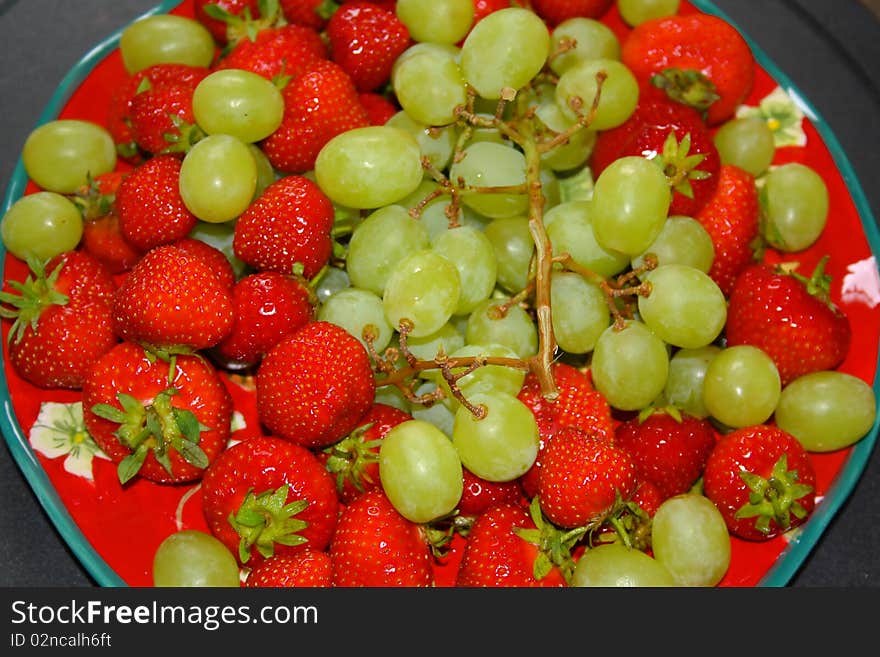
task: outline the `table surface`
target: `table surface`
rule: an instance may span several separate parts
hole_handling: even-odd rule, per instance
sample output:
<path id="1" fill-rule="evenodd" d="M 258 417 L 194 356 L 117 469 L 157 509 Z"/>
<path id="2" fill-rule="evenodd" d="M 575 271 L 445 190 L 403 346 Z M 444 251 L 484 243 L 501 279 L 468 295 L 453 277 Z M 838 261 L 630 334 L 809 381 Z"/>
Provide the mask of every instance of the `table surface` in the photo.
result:
<path id="1" fill-rule="evenodd" d="M 880 23 L 868 7 L 875 0 L 842 0 L 832 3 L 825 0 L 716 0 L 716 5 L 769 55 L 813 104 L 836 135 L 861 182 L 874 217 L 880 217 L 880 187 L 875 183 L 880 165 L 880 123 L 876 119 L 880 110 Z M 4 127 L 0 134 L 0 180 L 5 188 L 26 137 L 62 76 L 94 45 L 155 5 L 155 0 L 8 0 L 0 3 L 0 27 L 4 51 L 0 80 Z M 0 443 L 0 546 L 5 564 L 0 571 L 0 586 L 95 586 L 93 578 L 84 570 L 54 528 L 13 459 L 4 440 Z M 822 539 L 789 584 L 794 587 L 821 586 L 880 586 L 880 560 L 876 559 L 880 541 L 880 450 L 875 449 L 855 489 L 824 532 Z"/>

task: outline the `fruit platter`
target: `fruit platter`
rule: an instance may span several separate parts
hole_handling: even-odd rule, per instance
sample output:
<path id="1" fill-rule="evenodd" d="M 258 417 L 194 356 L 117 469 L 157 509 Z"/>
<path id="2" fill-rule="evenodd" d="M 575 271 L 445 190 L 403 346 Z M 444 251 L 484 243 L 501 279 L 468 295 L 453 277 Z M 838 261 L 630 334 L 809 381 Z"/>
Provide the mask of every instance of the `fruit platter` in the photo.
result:
<path id="1" fill-rule="evenodd" d="M 868 203 L 835 136 L 781 70 L 708 0 L 422 1 L 168 0 L 99 43 L 66 76 L 29 134 L 8 185 L 0 219 L 3 433 L 12 456 L 72 553 L 100 586 L 387 587 L 781 586 L 798 570 L 856 484 L 877 442 L 880 236 Z"/>

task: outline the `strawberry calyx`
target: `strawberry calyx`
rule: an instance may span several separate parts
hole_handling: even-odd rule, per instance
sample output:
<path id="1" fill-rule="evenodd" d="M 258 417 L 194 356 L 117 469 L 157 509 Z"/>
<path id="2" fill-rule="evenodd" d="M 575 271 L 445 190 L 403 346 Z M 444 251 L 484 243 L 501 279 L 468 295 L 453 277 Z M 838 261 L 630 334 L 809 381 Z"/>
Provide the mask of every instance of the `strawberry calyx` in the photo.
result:
<path id="1" fill-rule="evenodd" d="M 831 276 L 824 271 L 830 256 L 825 255 L 818 262 L 811 275 L 807 277 L 792 270 L 788 273 L 796 279 L 805 285 L 807 291 L 810 295 L 819 299 L 831 307 L 830 294 L 830 290 Z"/>
<path id="2" fill-rule="evenodd" d="M 639 504 L 631 500 L 625 501 L 619 500 L 611 514 L 607 517 L 606 522 L 614 531 L 610 539 L 600 535 L 600 542 L 610 542 L 614 540 L 620 540 L 626 547 L 642 550 L 649 548 L 651 544 L 651 536 L 652 518 Z"/>
<path id="3" fill-rule="evenodd" d="M 197 124 L 188 122 L 176 114 L 168 114 L 169 118 L 177 132 L 167 132 L 163 134 L 164 140 L 169 144 L 158 153 L 160 154 L 168 154 L 181 153 L 186 154 L 195 144 L 207 135 Z"/>
<path id="4" fill-rule="evenodd" d="M 681 410 L 679 407 L 673 404 L 667 403 L 668 404 L 659 405 L 651 404 L 640 410 L 637 417 L 640 424 L 645 422 L 648 418 L 657 413 L 669 415 L 671 417 L 679 424 L 683 421 Z"/>
<path id="5" fill-rule="evenodd" d="M 652 85 L 664 91 L 668 97 L 675 101 L 689 106 L 701 112 L 706 112 L 713 103 L 720 98 L 715 85 L 708 77 L 699 71 L 690 69 L 666 68 L 651 77 L 650 81 Z"/>
<path id="6" fill-rule="evenodd" d="M 364 440 L 364 435 L 375 423 L 370 423 L 356 428 L 351 434 L 322 451 L 328 456 L 325 466 L 330 473 L 335 475 L 337 491 L 341 493 L 347 480 L 360 492 L 365 492 L 364 483 L 375 484 L 367 469 L 368 465 L 378 463 L 379 458 L 377 450 L 382 443 L 382 439 L 370 440 Z"/>
<path id="7" fill-rule="evenodd" d="M 255 42 L 257 35 L 262 29 L 283 26 L 286 22 L 278 0 L 260 0 L 258 4 L 258 16 L 253 16 L 249 7 L 245 7 L 241 15 L 234 14 L 216 4 L 208 4 L 203 8 L 206 15 L 216 20 L 226 23 L 226 37 L 227 41 L 226 52 L 238 42 L 246 38 Z"/>
<path id="8" fill-rule="evenodd" d="M 275 543 L 292 547 L 304 544 L 309 540 L 298 533 L 308 527 L 308 522 L 295 517 L 308 507 L 308 500 L 297 500 L 287 503 L 289 486 L 285 484 L 276 489 L 269 489 L 256 495 L 251 488 L 247 493 L 239 508 L 228 516 L 228 521 L 241 538 L 239 545 L 239 558 L 242 563 L 247 563 L 251 556 L 251 549 L 255 547 L 261 556 L 268 558 L 275 553 Z"/>
<path id="9" fill-rule="evenodd" d="M 95 220 L 105 216 L 111 212 L 115 201 L 115 193 L 105 194 L 101 192 L 99 183 L 89 174 L 87 177 L 87 184 L 79 191 L 69 197 L 74 204 L 79 209 L 84 221 L 87 222 Z"/>
<path id="10" fill-rule="evenodd" d="M 814 491 L 812 487 L 798 482 L 798 471 L 788 470 L 787 456 L 784 452 L 774 465 L 768 479 L 743 470 L 739 473 L 749 490 L 749 501 L 737 510 L 735 517 L 739 519 L 748 518 L 755 518 L 755 528 L 763 534 L 770 534 L 772 521 L 784 531 L 792 526 L 792 516 L 800 521 L 807 517 L 808 511 L 797 501 Z"/>
<path id="11" fill-rule="evenodd" d="M 29 256 L 26 261 L 31 272 L 23 282 L 9 280 L 8 285 L 17 293 L 2 291 L 0 295 L 0 317 L 15 320 L 6 338 L 9 343 L 20 341 L 28 327 L 36 333 L 41 314 L 50 305 L 66 305 L 70 298 L 56 289 L 56 284 L 65 262 L 60 263 L 47 275 L 45 269 L 45 264 L 35 257 Z"/>
<path id="12" fill-rule="evenodd" d="M 529 514 L 536 528 L 517 527 L 513 529 L 514 533 L 522 539 L 538 547 L 538 553 L 533 564 L 533 577 L 539 581 L 548 575 L 554 567 L 558 567 L 566 582 L 570 581 L 574 571 L 575 562 L 572 556 L 572 549 L 590 529 L 589 525 L 567 530 L 562 530 L 546 519 L 541 510 L 539 496 L 535 495 L 532 499 L 529 506 Z"/>
<path id="13" fill-rule="evenodd" d="M 699 153 L 689 154 L 691 149 L 691 134 L 687 133 L 679 142 L 674 131 L 670 130 L 662 149 L 652 160 L 660 167 L 666 177 L 671 189 L 691 199 L 695 198 L 691 182 L 693 180 L 704 180 L 712 176 L 709 172 L 696 168 L 705 158 L 704 154 Z"/>

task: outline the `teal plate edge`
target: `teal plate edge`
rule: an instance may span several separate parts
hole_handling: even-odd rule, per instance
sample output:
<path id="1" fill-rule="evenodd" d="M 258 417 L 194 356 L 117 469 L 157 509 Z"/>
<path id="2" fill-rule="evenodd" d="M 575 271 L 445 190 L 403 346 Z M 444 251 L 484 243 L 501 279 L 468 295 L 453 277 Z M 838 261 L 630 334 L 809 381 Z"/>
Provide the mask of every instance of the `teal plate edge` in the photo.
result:
<path id="1" fill-rule="evenodd" d="M 0 426 L 15 460 L 53 524 L 79 561 L 100 587 L 125 587 L 125 583 L 94 549 L 70 515 L 39 462 L 15 416 L 4 371 L 0 366 L 0 407 Z M 854 489 L 874 448 L 880 428 L 880 415 L 869 433 L 854 446 L 832 485 L 796 538 L 785 549 L 758 584 L 763 587 L 785 587 L 805 561 L 835 515 Z M 874 255 L 880 254 L 880 233 L 866 197 L 852 166 L 833 132 L 815 108 L 791 80 L 749 36 L 739 28 L 733 20 L 708 0 L 689 0 L 701 11 L 718 16 L 731 23 L 741 32 L 751 48 L 757 61 L 777 83 L 799 101 L 809 112 L 810 118 L 828 148 L 857 208 L 863 228 Z M 77 87 L 81 84 L 99 62 L 118 46 L 123 27 L 93 48 L 64 77 L 33 127 L 54 119 Z M 23 193 L 28 180 L 20 159 L 8 184 L 2 207 L 1 217 Z M 181 0 L 166 0 L 142 16 L 170 12 Z M 880 358 L 878 358 L 873 386 L 875 394 L 880 396 Z M 5 249 L 0 243 L 0 261 L 5 257 Z"/>

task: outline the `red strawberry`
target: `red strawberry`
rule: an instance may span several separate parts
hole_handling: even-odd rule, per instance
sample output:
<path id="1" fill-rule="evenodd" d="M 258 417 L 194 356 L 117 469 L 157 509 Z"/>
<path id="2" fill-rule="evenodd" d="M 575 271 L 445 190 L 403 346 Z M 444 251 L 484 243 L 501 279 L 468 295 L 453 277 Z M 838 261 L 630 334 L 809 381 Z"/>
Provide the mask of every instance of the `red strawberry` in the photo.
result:
<path id="1" fill-rule="evenodd" d="M 331 17 L 325 26 L 330 48 L 330 57 L 348 73 L 358 90 L 362 92 L 373 91 L 389 81 L 392 67 L 398 56 L 410 46 L 410 36 L 407 27 L 394 13 L 365 0 L 343 4 Z"/>
<path id="2" fill-rule="evenodd" d="M 149 154 L 169 153 L 182 158 L 188 151 L 204 134 L 196 125 L 192 104 L 194 87 L 180 84 L 153 84 L 135 95 L 131 100 L 129 117 L 133 139 L 139 148 Z"/>
<path id="3" fill-rule="evenodd" d="M 463 468 L 463 492 L 458 505 L 458 512 L 464 516 L 478 516 L 492 506 L 508 503 L 514 504 L 520 501 L 521 489 L 516 481 L 493 482 L 481 478 L 471 472 L 467 468 Z"/>
<path id="4" fill-rule="evenodd" d="M 180 159 L 172 155 L 158 155 L 135 167 L 120 184 L 116 196 L 116 208 L 119 219 L 120 230 L 125 240 L 136 249 L 145 252 L 157 246 L 169 243 L 187 236 L 199 221 L 185 205 L 179 190 Z"/>
<path id="5" fill-rule="evenodd" d="M 216 351 L 223 359 L 240 367 L 249 367 L 257 364 L 267 352 L 285 337 L 299 329 L 314 318 L 314 306 L 309 289 L 296 277 L 271 271 L 248 274 L 236 283 L 232 289 L 232 301 L 234 309 L 234 320 L 230 333 L 216 346 Z"/>
<path id="6" fill-rule="evenodd" d="M 719 17 L 702 13 L 691 13 L 648 20 L 636 26 L 621 43 L 621 59 L 644 87 L 659 86 L 672 98 L 706 112 L 708 124 L 716 125 L 732 117 L 738 107 L 746 98 L 752 89 L 755 73 L 755 61 L 748 44 L 734 27 Z"/>
<path id="7" fill-rule="evenodd" d="M 235 283 L 235 272 L 230 261 L 222 251 L 202 240 L 187 236 L 171 244 L 191 255 L 201 258 L 215 274 L 222 285 L 231 289 Z"/>
<path id="8" fill-rule="evenodd" d="M 730 297 L 725 335 L 729 346 L 748 344 L 760 348 L 772 358 L 777 367 L 783 385 L 804 374 L 836 368 L 848 354 L 852 333 L 849 319 L 830 299 L 830 277 L 825 274 L 826 256 L 819 263 L 809 279 L 780 265 L 756 263 L 745 269 L 735 281 Z"/>
<path id="9" fill-rule="evenodd" d="M 327 47 L 317 31 L 304 25 L 290 24 L 260 29 L 251 37 L 241 38 L 233 47 L 215 66 L 215 70 L 230 69 L 241 69 L 253 72 L 270 80 L 281 80 L 288 77 L 297 77 L 305 71 L 317 60 L 325 59 L 328 54 Z"/>
<path id="10" fill-rule="evenodd" d="M 616 427 L 615 444 L 627 451 L 632 459 L 639 479 L 650 483 L 657 487 L 663 499 L 685 492 L 690 489 L 701 475 L 707 459 L 715 444 L 716 438 L 713 427 L 708 420 L 696 418 L 674 409 L 657 409 L 646 416 L 639 414 Z"/>
<path id="11" fill-rule="evenodd" d="M 334 220 L 334 209 L 331 201 L 313 181 L 303 176 L 294 175 L 281 178 L 267 187 L 263 192 L 236 221 L 233 242 L 235 256 L 258 271 L 274 271 L 291 275 L 301 268 L 300 274 L 307 279 L 313 278 L 328 261 L 332 253 L 331 232 Z"/>
<path id="12" fill-rule="evenodd" d="M 660 506 L 665 499 L 659 488 L 648 480 L 640 480 L 635 491 L 630 498 L 630 502 L 635 505 L 645 513 L 649 517 L 653 517 Z"/>
<path id="13" fill-rule="evenodd" d="M 510 0 L 473 0 L 474 10 L 474 16 L 473 23 L 475 24 L 481 20 L 486 16 L 494 12 L 511 6 Z"/>
<path id="14" fill-rule="evenodd" d="M 552 27 L 570 18 L 578 17 L 597 18 L 604 14 L 612 4 L 612 0 L 531 0 L 530 4 L 533 10 Z"/>
<path id="15" fill-rule="evenodd" d="M 203 511 L 211 532 L 237 555 L 240 563 L 253 567 L 275 554 L 291 554 L 308 549 L 322 551 L 328 546 L 336 527 L 339 504 L 332 479 L 314 454 L 305 448 L 274 436 L 254 436 L 228 447 L 208 469 L 202 480 Z"/>
<path id="16" fill-rule="evenodd" d="M 195 0 L 194 17 L 208 29 L 219 44 L 224 45 L 239 38 L 245 29 L 244 24 L 249 20 L 260 16 L 259 8 L 260 0 Z"/>
<path id="17" fill-rule="evenodd" d="M 741 271 L 755 259 L 754 243 L 759 233 L 759 205 L 754 176 L 734 165 L 721 165 L 716 189 L 713 195 L 695 217 L 710 235 L 714 248 L 714 260 L 708 273 L 726 296 L 730 294 L 734 281 Z"/>
<path id="18" fill-rule="evenodd" d="M 370 358 L 362 344 L 343 328 L 329 322 L 315 321 L 306 325 L 280 342 L 263 358 L 256 375 L 256 401 L 259 418 L 270 431 L 292 442 L 309 447 L 323 447 L 338 441 L 352 431 L 373 403 L 375 386 Z"/>
<path id="19" fill-rule="evenodd" d="M 366 110 L 360 102 L 356 88 L 351 78 L 338 64 L 329 60 L 315 60 L 308 64 L 304 72 L 290 81 L 282 90 L 285 106 L 282 122 L 278 129 L 261 143 L 263 150 L 275 169 L 288 173 L 304 173 L 313 169 L 318 152 L 331 139 L 344 131 L 369 125 L 370 121 Z"/>
<path id="20" fill-rule="evenodd" d="M 546 444 L 538 477 L 538 494 L 542 509 L 550 521 L 562 527 L 571 528 L 598 524 L 622 501 L 627 500 L 635 490 L 637 482 L 636 470 L 632 459 L 626 451 L 605 440 L 573 428 L 564 428 L 555 433 Z"/>
<path id="21" fill-rule="evenodd" d="M 227 335 L 233 323 L 233 309 L 230 289 L 220 281 L 211 268 L 203 259 L 173 245 L 164 245 L 156 248 L 145 254 L 125 277 L 115 294 L 113 301 L 113 315 L 114 329 L 121 338 L 163 350 L 204 349 L 216 344 Z"/>
<path id="22" fill-rule="evenodd" d="M 330 587 L 332 580 L 331 561 L 328 553 L 312 549 L 305 549 L 293 554 L 276 554 L 266 559 L 249 573 L 245 581 L 245 588 L 261 588 L 272 587 L 276 588 L 309 587 L 313 588 L 322 587 Z"/>
<path id="23" fill-rule="evenodd" d="M 400 109 L 385 96 L 381 94 L 373 92 L 365 92 L 357 94 L 361 104 L 367 113 L 370 125 L 383 125 L 400 110 Z"/>
<path id="24" fill-rule="evenodd" d="M 673 190 L 673 198 L 668 214 L 693 216 L 704 206 L 717 188 L 720 158 L 709 130 L 696 110 L 664 98 L 654 98 L 640 102 L 629 119 L 619 126 L 599 133 L 591 158 L 591 166 L 594 176 L 598 177 L 607 166 L 620 157 L 627 155 L 639 155 L 657 161 L 663 168 Z"/>
<path id="25" fill-rule="evenodd" d="M 349 503 L 365 492 L 380 486 L 378 455 L 382 440 L 391 428 L 405 421 L 413 419 L 410 414 L 395 407 L 380 403 L 372 405 L 365 415 L 360 419 L 357 426 L 349 435 L 318 453 L 319 458 L 335 478 L 338 493 L 343 503 Z"/>
<path id="26" fill-rule="evenodd" d="M 204 359 L 196 356 L 180 355 L 170 363 L 146 352 L 144 348 L 130 342 L 121 342 L 94 364 L 83 384 L 83 409 L 85 426 L 98 445 L 118 466 L 119 481 L 123 484 L 138 475 L 159 483 L 178 483 L 198 480 L 226 446 L 230 435 L 233 404 L 230 394 L 214 368 Z"/>
<path id="27" fill-rule="evenodd" d="M 279 0 L 285 18 L 289 22 L 308 26 L 320 31 L 326 25 L 327 21 L 337 9 L 339 5 L 333 0 Z"/>
<path id="28" fill-rule="evenodd" d="M 738 429 L 722 437 L 713 450 L 706 464 L 703 482 L 704 493 L 718 508 L 732 534 L 748 540 L 767 540 L 803 523 L 814 509 L 816 479 L 811 459 L 797 439 L 777 427 L 769 425 L 757 425 Z"/>
<path id="29" fill-rule="evenodd" d="M 428 587 L 433 585 L 433 575 L 431 549 L 419 525 L 404 518 L 393 506 L 380 487 L 366 492 L 343 508 L 329 550 L 332 566 L 332 586 L 337 587 Z"/>
<path id="30" fill-rule="evenodd" d="M 21 377 L 37 387 L 79 389 L 93 363 L 116 344 L 117 338 L 113 331 L 111 304 L 116 286 L 109 271 L 97 260 L 84 251 L 69 251 L 55 257 L 45 264 L 35 260 L 28 262 L 32 273 L 22 282 L 7 280 L 5 289 L 0 295 L 0 317 L 14 320 L 8 334 L 7 352 L 10 364 Z"/>

